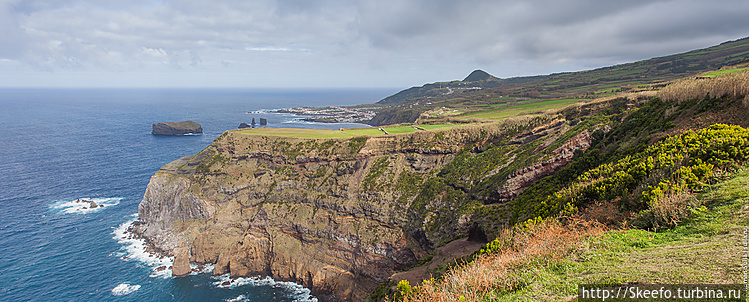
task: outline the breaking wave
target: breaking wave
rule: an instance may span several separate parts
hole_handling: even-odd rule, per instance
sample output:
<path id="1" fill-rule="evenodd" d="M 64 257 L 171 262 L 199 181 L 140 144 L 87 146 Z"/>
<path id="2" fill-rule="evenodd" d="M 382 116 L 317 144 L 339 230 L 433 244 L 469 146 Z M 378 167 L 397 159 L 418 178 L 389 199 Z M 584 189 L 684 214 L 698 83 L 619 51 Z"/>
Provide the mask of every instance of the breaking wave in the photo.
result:
<path id="1" fill-rule="evenodd" d="M 51 209 L 56 210 L 63 214 L 86 214 L 100 211 L 112 206 L 119 204 L 123 197 L 110 197 L 108 198 L 81 198 L 73 200 L 68 200 L 54 201 L 50 206 Z"/>
<path id="2" fill-rule="evenodd" d="M 131 285 L 128 283 L 121 283 L 111 290 L 112 294 L 112 295 L 119 296 L 127 295 L 138 290 L 142 286 L 138 285 Z"/>
<path id="3" fill-rule="evenodd" d="M 127 261 L 133 261 L 137 262 L 139 266 L 151 267 L 151 272 L 150 277 L 170 278 L 172 274 L 171 268 L 173 264 L 173 257 L 167 257 L 151 251 L 148 249 L 144 239 L 138 237 L 128 231 L 133 222 L 137 220 L 137 214 L 132 214 L 134 218 L 118 226 L 113 232 L 113 239 L 123 246 L 113 255 Z"/>
<path id="4" fill-rule="evenodd" d="M 276 281 L 270 277 L 260 278 L 259 276 L 255 277 L 240 278 L 232 279 L 229 274 L 227 274 L 216 277 L 217 281 L 213 282 L 213 285 L 219 288 L 235 288 L 248 285 L 257 286 L 268 286 L 276 288 L 283 288 L 294 295 L 294 301 L 303 302 L 318 302 L 317 298 L 312 296 L 310 289 L 303 287 L 303 286 L 293 282 L 288 282 Z M 241 295 L 233 299 L 232 301 L 246 301 L 245 297 Z M 239 299 L 241 298 L 245 299 L 245 300 Z"/>

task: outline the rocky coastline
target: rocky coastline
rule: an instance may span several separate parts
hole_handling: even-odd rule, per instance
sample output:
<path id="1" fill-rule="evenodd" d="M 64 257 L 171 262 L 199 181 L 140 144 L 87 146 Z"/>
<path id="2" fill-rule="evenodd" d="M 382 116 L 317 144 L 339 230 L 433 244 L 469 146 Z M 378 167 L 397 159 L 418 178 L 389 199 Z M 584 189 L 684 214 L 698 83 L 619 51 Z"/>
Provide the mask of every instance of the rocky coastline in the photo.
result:
<path id="1" fill-rule="evenodd" d="M 179 159 L 162 167 L 151 179 L 139 208 L 139 219 L 132 231 L 140 235 L 158 252 L 175 258 L 174 276 L 189 274 L 189 263 L 215 266 L 212 273 L 217 276 L 229 273 L 232 277 L 269 276 L 278 281 L 292 281 L 308 288 L 322 301 L 360 301 L 394 274 L 415 265 L 437 246 L 469 233 L 484 233 L 492 231 L 479 225 L 478 212 L 470 209 L 472 203 L 463 204 L 441 198 L 423 204 L 416 190 L 467 149 L 473 152 L 508 133 L 514 133 L 506 143 L 508 163 L 526 146 L 541 150 L 572 127 L 568 121 L 541 120 L 523 126 L 529 130 L 517 132 L 519 124 L 489 124 L 477 127 L 459 127 L 442 131 L 422 131 L 407 134 L 346 139 L 306 139 L 258 136 L 229 130 L 200 153 Z M 516 194 L 535 178 L 562 166 L 543 162 L 564 162 L 573 150 L 588 148 L 590 136 L 584 130 L 549 155 L 528 167 L 545 167 L 543 173 L 533 171 L 518 182 L 512 176 L 499 194 L 509 196 Z M 505 164 L 484 177 L 498 173 Z"/>

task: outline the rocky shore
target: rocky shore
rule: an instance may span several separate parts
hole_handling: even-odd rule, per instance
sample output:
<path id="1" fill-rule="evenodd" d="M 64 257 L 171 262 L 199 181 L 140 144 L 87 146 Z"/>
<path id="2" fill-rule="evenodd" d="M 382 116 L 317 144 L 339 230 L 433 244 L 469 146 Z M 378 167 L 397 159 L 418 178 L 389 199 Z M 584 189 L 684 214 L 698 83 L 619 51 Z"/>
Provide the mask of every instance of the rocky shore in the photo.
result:
<path id="1" fill-rule="evenodd" d="M 132 228 L 160 253 L 175 257 L 173 276 L 189 274 L 189 264 L 212 264 L 215 276 L 229 273 L 232 277 L 269 276 L 278 281 L 293 281 L 308 288 L 322 301 L 362 301 L 381 283 L 387 281 L 395 273 L 413 266 L 440 245 L 470 233 L 481 234 L 483 238 L 494 236 L 478 217 L 482 203 L 460 198 L 437 191 L 437 197 L 419 198 L 422 188 L 428 188 L 428 181 L 467 150 L 478 155 L 483 147 L 491 143 L 503 143 L 507 163 L 474 181 L 482 181 L 501 171 L 521 154 L 539 153 L 548 146 L 549 157 L 541 157 L 526 167 L 544 167 L 544 172 L 531 171 L 521 176 L 494 178 L 503 191 L 487 196 L 514 195 L 538 177 L 562 166 L 551 163 L 563 162 L 574 150 L 588 148 L 590 136 L 585 130 L 579 135 L 568 136 L 569 144 L 551 144 L 572 126 L 563 120 L 541 120 L 530 124 L 489 124 L 478 127 L 459 127 L 441 131 L 423 131 L 404 134 L 346 139 L 307 139 L 259 136 L 229 130 L 200 153 L 179 159 L 162 167 L 151 179 L 139 208 L 139 222 Z M 492 224 L 510 223 L 502 219 L 493 219 Z M 496 208 L 504 206 L 484 202 L 489 207 Z"/>

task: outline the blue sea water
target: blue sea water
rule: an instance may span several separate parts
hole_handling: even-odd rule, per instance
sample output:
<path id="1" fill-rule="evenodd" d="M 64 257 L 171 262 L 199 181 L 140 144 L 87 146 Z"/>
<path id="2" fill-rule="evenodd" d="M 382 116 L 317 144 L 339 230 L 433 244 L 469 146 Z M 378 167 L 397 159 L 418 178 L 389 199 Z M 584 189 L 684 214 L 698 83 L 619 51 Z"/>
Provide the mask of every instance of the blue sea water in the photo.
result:
<path id="1" fill-rule="evenodd" d="M 0 301 L 297 301 L 314 300 L 306 289 L 294 284 L 249 278 L 236 281 L 230 286 L 220 286 L 226 278 L 214 278 L 208 272 L 175 279 L 164 273 L 158 273 L 144 255 L 137 253 L 137 242 L 125 239 L 118 233 L 137 217 L 137 208 L 150 178 L 161 166 L 180 157 L 196 153 L 208 145 L 225 130 L 234 129 L 242 122 L 250 123 L 252 117 L 268 119 L 269 127 L 338 128 L 356 124 L 320 124 L 295 121 L 296 116 L 270 113 L 262 110 L 306 106 L 349 105 L 375 102 L 394 92 L 390 89 L 326 89 L 269 90 L 211 89 L 0 89 L 0 234 Z M 150 135 L 152 122 L 194 120 L 202 125 L 205 134 L 195 136 L 163 137 Z M 95 209 L 83 209 L 87 204 L 76 203 L 77 198 L 92 199 L 105 207 Z"/>

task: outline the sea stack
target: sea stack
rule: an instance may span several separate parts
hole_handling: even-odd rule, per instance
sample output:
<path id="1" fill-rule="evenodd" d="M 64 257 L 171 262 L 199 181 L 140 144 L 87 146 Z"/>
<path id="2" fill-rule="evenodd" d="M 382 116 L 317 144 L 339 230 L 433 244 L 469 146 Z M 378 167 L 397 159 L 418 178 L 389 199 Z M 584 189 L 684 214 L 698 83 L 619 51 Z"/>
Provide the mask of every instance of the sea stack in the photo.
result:
<path id="1" fill-rule="evenodd" d="M 172 269 L 172 277 L 181 277 L 191 274 L 191 269 L 189 263 L 189 248 L 185 246 L 175 248 L 175 258 Z"/>
<path id="2" fill-rule="evenodd" d="M 177 135 L 198 134 L 202 134 L 203 132 L 201 125 L 191 120 L 190 121 L 172 122 L 154 123 L 152 126 L 152 135 L 163 135 L 172 136 Z"/>
<path id="3" fill-rule="evenodd" d="M 259 118 L 259 124 L 262 125 L 267 125 L 267 119 L 263 118 Z"/>

